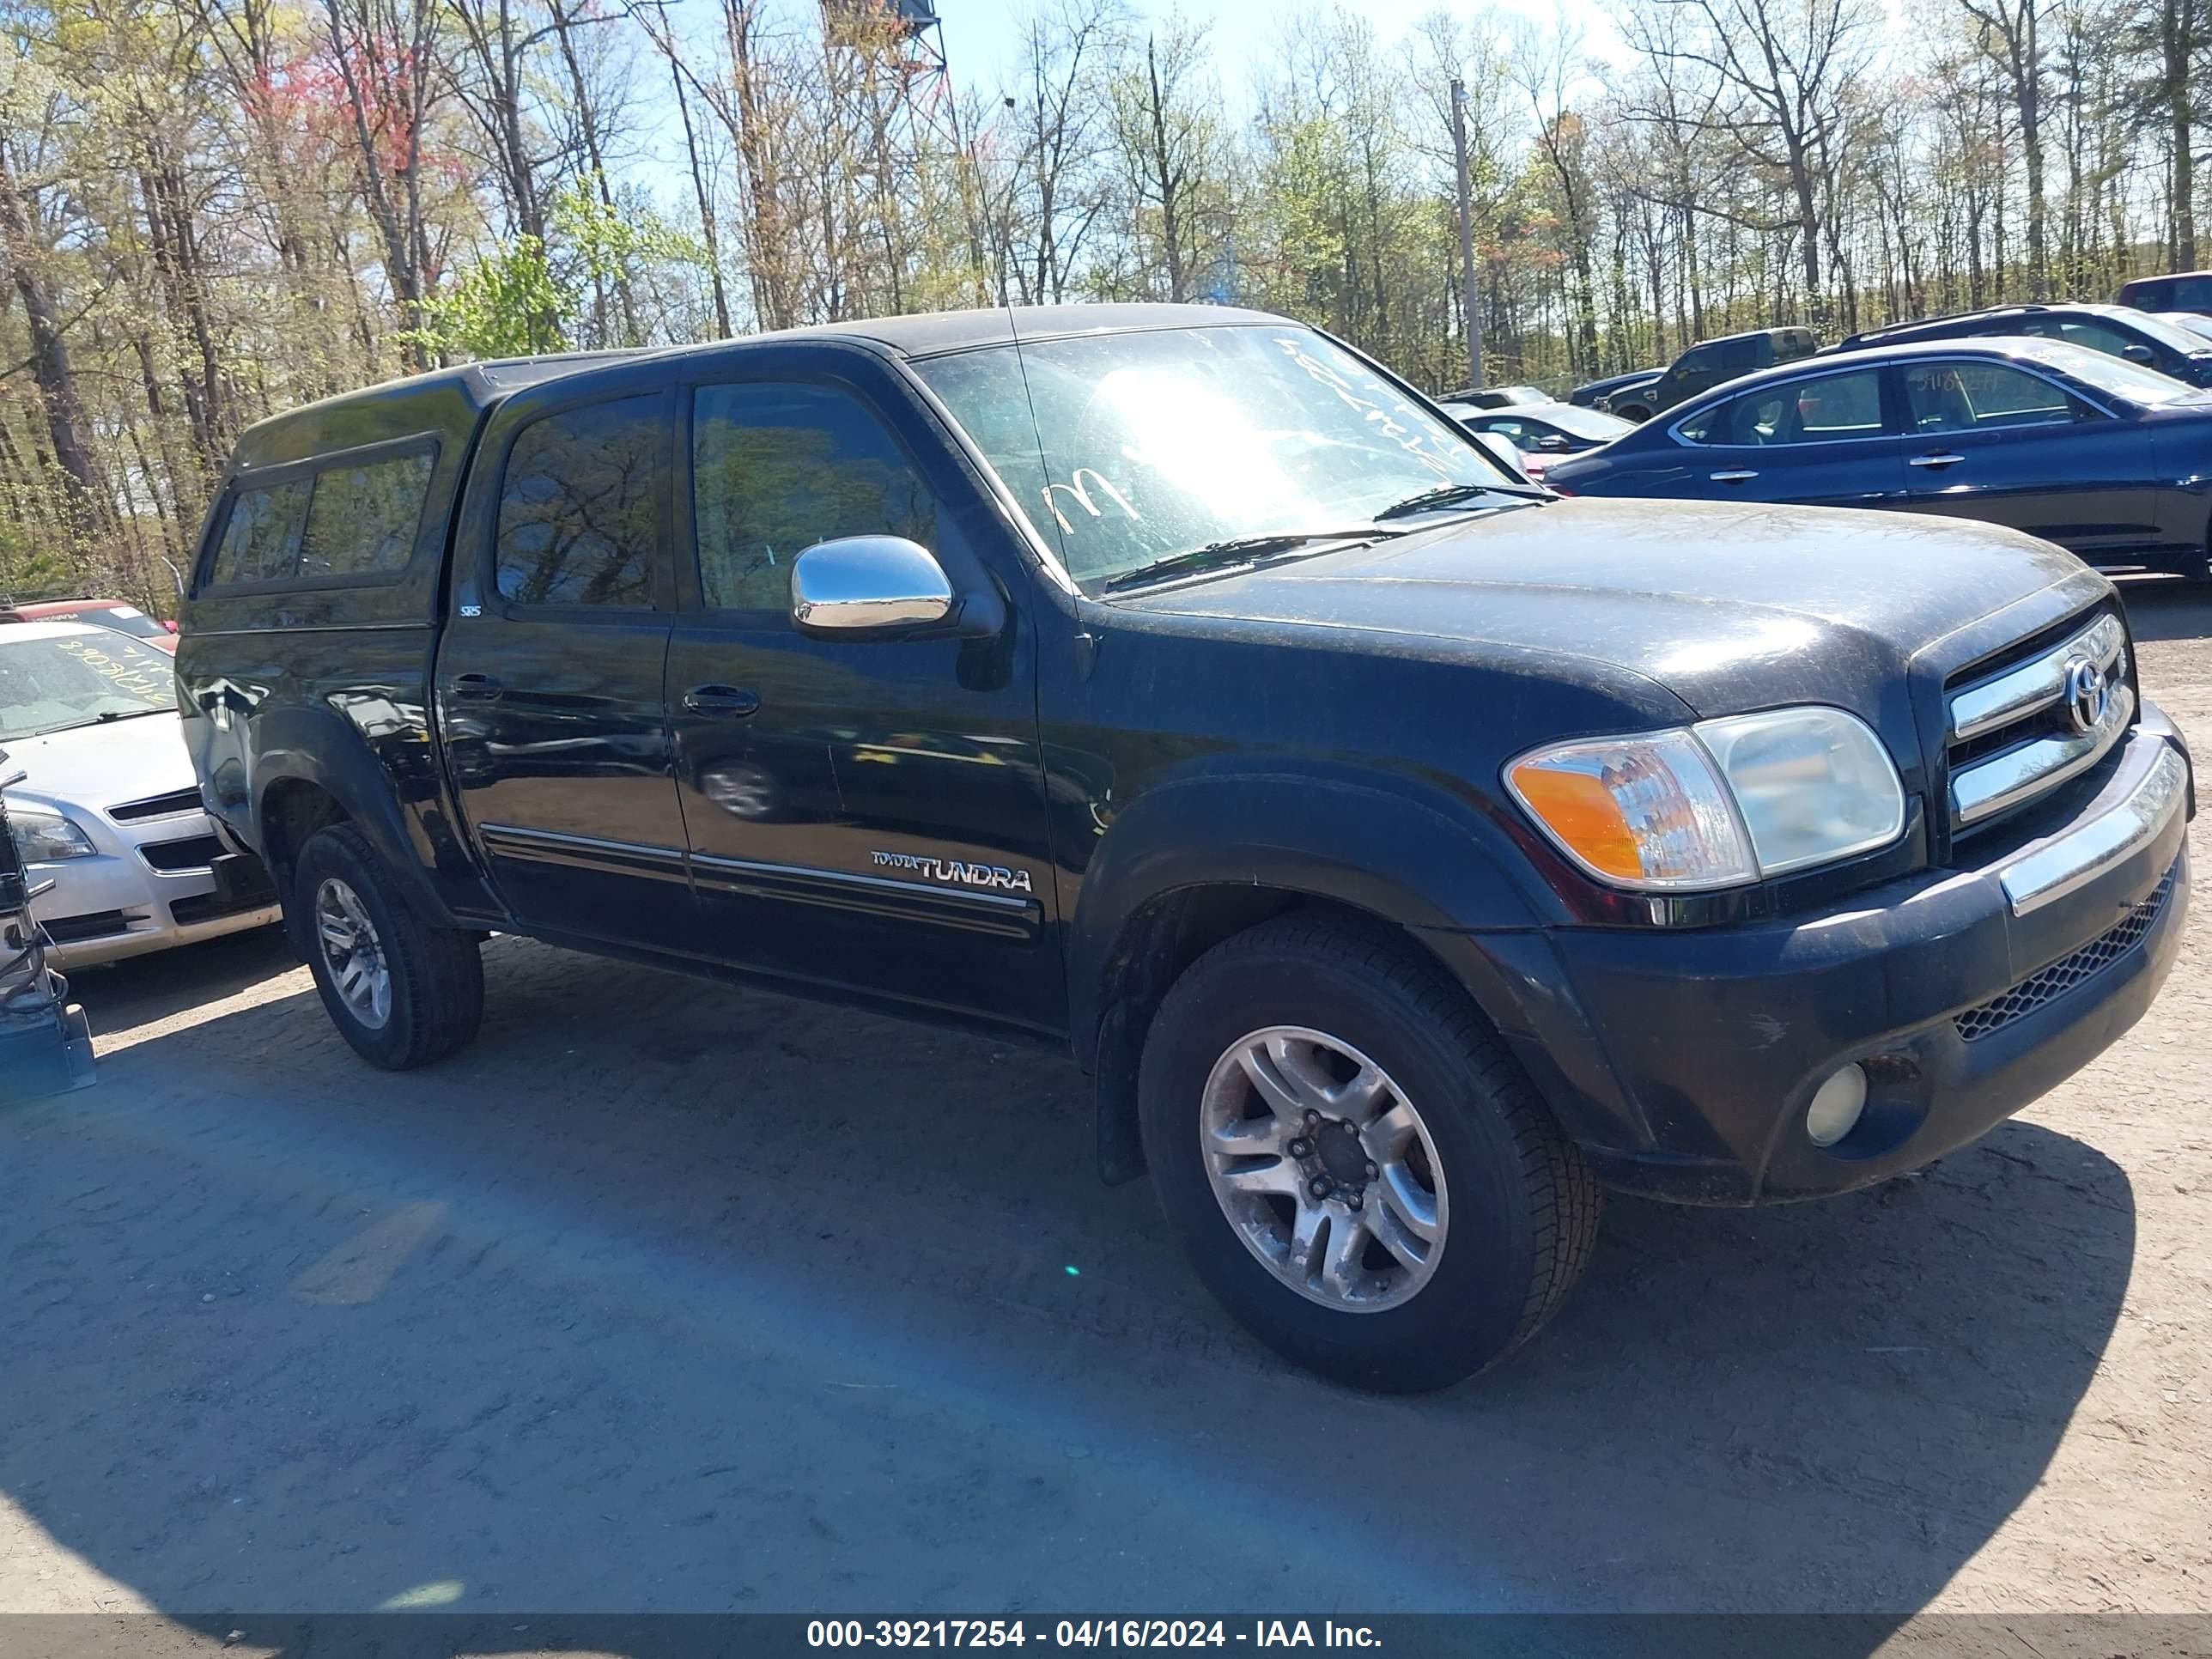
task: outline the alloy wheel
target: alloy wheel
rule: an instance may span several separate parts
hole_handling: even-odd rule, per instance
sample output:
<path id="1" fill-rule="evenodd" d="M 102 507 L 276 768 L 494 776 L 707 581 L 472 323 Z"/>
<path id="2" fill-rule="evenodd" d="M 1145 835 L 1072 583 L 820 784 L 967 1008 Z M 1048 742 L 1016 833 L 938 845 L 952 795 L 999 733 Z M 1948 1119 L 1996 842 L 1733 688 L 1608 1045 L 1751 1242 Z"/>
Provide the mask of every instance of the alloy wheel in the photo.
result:
<path id="1" fill-rule="evenodd" d="M 1277 1025 L 1238 1038 L 1217 1060 L 1206 1083 L 1200 1115 L 1200 1148 L 1215 1197 L 1247 1249 L 1282 1282 L 1308 1300 L 1338 1311 L 1376 1312 L 1400 1305 L 1418 1292 L 1434 1273 L 1444 1245 L 1449 1218 L 1445 1182 L 1431 1136 L 1418 1109 L 1383 1069 L 1342 1039 L 1309 1028 Z"/>

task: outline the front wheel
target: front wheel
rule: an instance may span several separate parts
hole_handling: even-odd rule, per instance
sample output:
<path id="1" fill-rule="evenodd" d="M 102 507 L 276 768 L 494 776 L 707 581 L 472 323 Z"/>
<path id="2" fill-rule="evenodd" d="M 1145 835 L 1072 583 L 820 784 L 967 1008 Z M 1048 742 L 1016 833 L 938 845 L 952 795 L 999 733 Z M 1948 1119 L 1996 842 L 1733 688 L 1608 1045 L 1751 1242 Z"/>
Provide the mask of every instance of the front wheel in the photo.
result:
<path id="1" fill-rule="evenodd" d="M 1139 1078 L 1146 1154 L 1170 1226 L 1205 1284 L 1260 1338 L 1297 1363 L 1353 1384 L 1398 1392 L 1441 1388 L 1480 1370 L 1531 1337 L 1563 1301 L 1593 1247 L 1601 1197 L 1594 1178 L 1476 1007 L 1430 959 L 1381 928 L 1334 918 L 1291 915 L 1236 937 L 1202 957 L 1169 992 L 1147 1037 Z"/>
<path id="2" fill-rule="evenodd" d="M 364 1058 L 387 1070 L 411 1069 L 448 1056 L 473 1037 L 481 1022 L 483 996 L 482 966 L 476 935 L 430 924 L 416 912 L 369 842 L 351 824 L 339 823 L 319 830 L 302 848 L 295 869 L 289 908 L 296 938 L 304 937 L 308 962 L 326 1011 L 347 1042 Z"/>

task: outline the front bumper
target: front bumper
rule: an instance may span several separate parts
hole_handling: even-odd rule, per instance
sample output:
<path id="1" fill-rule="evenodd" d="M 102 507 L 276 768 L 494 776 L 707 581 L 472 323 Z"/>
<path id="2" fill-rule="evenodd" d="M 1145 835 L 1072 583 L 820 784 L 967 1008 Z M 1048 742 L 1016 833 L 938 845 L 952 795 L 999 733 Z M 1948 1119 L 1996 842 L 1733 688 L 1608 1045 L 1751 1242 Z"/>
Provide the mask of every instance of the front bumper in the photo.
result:
<path id="1" fill-rule="evenodd" d="M 54 885 L 33 902 L 32 914 L 52 938 L 46 957 L 64 971 L 110 963 L 272 924 L 281 911 L 256 860 L 244 878 L 225 861 L 173 870 L 153 868 L 135 844 L 117 854 L 29 865 L 27 873 L 33 888 L 51 881 Z"/>
<path id="2" fill-rule="evenodd" d="M 2187 753 L 2178 732 L 2149 705 L 2106 784 L 2069 824 L 1980 870 L 1929 872 L 1809 919 L 1675 933 L 1573 928 L 1487 940 L 1511 983 L 1554 988 L 1522 1004 L 1507 1035 L 1605 1180 L 1650 1195 L 1696 1202 L 1744 1204 L 1838 1194 L 1918 1166 L 1980 1135 L 2077 1071 L 2122 1036 L 2149 1006 L 2179 951 L 2191 882 L 2185 835 L 2193 808 Z M 1821 1081 L 1856 1060 L 1871 1079 L 1864 1117 L 1839 1144 L 1823 1151 L 1803 1133 L 1804 1111 Z"/>

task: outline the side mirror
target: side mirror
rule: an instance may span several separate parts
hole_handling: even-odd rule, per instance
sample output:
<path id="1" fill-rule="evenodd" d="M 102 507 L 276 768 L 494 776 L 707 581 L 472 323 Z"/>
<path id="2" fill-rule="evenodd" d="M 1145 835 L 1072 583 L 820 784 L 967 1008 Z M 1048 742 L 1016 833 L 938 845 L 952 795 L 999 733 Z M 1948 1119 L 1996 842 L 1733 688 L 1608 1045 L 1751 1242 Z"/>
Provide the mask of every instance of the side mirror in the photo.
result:
<path id="1" fill-rule="evenodd" d="M 1486 432 L 1471 434 L 1477 442 L 1514 477 L 1528 483 L 1536 482 L 1528 475 L 1522 453 L 1510 441 L 1498 434 Z"/>
<path id="2" fill-rule="evenodd" d="M 2126 361 L 2145 367 L 2155 366 L 2155 355 L 2148 347 L 2140 343 L 2130 343 L 2124 348 L 2121 355 Z"/>
<path id="3" fill-rule="evenodd" d="M 956 598 L 944 568 L 932 552 L 909 539 L 893 536 L 859 536 L 822 542 L 802 551 L 793 563 L 791 576 L 791 614 L 795 625 L 806 635 L 847 637 L 884 635 L 943 625 L 953 617 Z"/>
<path id="4" fill-rule="evenodd" d="M 1568 441 L 1564 437 L 1555 434 L 1543 435 L 1537 440 L 1536 447 L 1547 451 L 1560 451 L 1568 448 Z"/>

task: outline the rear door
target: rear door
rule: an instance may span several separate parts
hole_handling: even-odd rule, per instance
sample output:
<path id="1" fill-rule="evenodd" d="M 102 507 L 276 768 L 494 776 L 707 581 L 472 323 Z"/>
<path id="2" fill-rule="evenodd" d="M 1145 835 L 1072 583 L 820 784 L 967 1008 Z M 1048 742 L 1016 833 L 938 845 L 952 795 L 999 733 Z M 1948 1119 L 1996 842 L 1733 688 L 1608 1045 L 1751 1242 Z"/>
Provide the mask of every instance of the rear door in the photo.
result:
<path id="1" fill-rule="evenodd" d="M 1905 450 L 1909 508 L 2002 524 L 2055 542 L 2093 562 L 2120 563 L 2157 542 L 2155 465 L 2152 443 L 2140 420 L 2094 406 L 2059 382 L 2016 365 L 1973 359 L 1929 358 L 1893 368 L 1909 430 Z"/>
<path id="2" fill-rule="evenodd" d="M 1026 573 L 1002 523 L 932 415 L 886 363 L 850 348 L 763 348 L 684 388 L 678 498 L 684 599 L 666 672 L 680 798 L 701 907 L 696 951 L 743 967 L 1025 1025 L 1057 1030 L 1065 1019 L 1065 980 L 1050 926 L 1054 917 Z M 899 535 L 932 550 L 960 588 L 987 574 L 1011 600 L 1006 629 L 998 639 L 827 639 L 801 635 L 790 619 L 791 563 L 810 545 L 839 537 Z"/>
<path id="3" fill-rule="evenodd" d="M 1679 468 L 1648 493 L 1702 498 L 1852 507 L 1893 506 L 1904 488 L 1903 440 L 1886 412 L 1878 369 L 1822 370 L 1768 383 L 1684 417 L 1673 428 L 1680 449 Z"/>
<path id="4" fill-rule="evenodd" d="M 562 380 L 513 399 L 497 413 L 482 443 L 456 547 L 453 604 L 440 649 L 435 682 L 439 726 L 460 811 L 487 860 L 489 876 L 510 911 L 532 930 L 657 949 L 680 948 L 693 931 L 683 826 L 672 772 L 672 740 L 662 691 L 674 601 L 669 550 L 671 442 L 674 398 L 664 382 L 636 369 Z"/>

